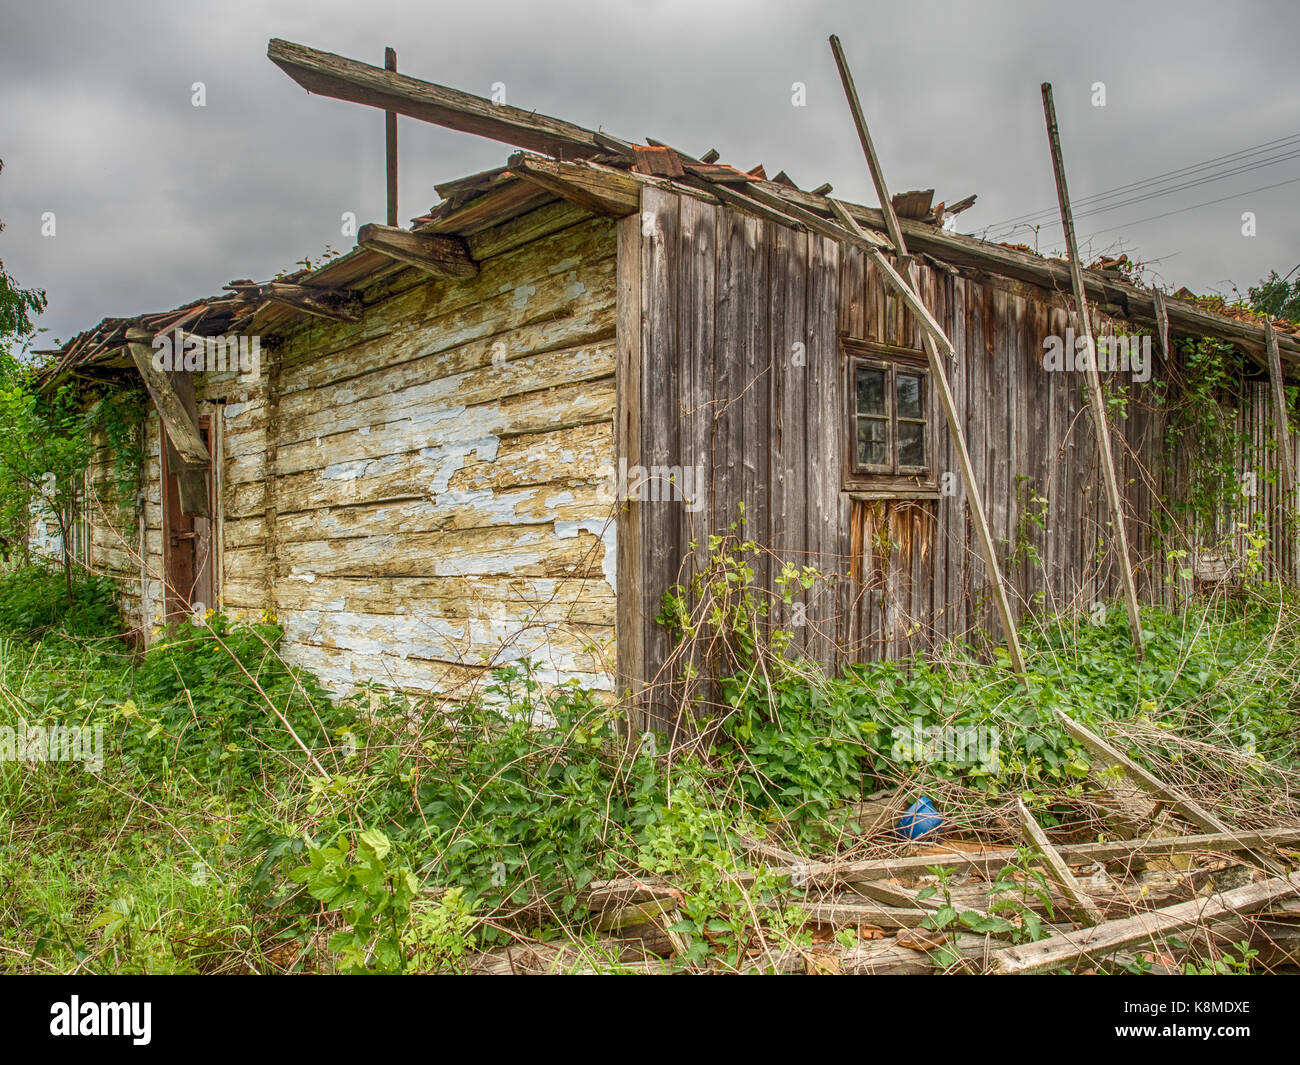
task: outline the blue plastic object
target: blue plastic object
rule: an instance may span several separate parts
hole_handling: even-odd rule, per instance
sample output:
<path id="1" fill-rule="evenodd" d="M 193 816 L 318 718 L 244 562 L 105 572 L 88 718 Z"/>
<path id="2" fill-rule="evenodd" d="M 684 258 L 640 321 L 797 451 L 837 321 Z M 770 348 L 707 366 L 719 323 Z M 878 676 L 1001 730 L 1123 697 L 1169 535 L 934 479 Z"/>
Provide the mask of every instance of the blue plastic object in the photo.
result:
<path id="1" fill-rule="evenodd" d="M 905 839 L 915 841 L 936 833 L 944 821 L 928 797 L 923 796 L 914 803 L 899 820 L 896 831 Z"/>

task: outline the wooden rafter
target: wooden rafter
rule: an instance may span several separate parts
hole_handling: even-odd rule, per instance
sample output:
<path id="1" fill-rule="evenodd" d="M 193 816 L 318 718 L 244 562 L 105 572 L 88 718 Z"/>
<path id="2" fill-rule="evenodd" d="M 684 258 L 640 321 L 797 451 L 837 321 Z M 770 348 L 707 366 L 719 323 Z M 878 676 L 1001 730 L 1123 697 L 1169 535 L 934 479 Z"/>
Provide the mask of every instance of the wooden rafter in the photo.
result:
<path id="1" fill-rule="evenodd" d="M 470 256 L 466 243 L 462 238 L 414 232 L 400 228 L 371 223 L 362 226 L 357 235 L 357 245 L 418 268 L 436 277 L 461 279 L 476 276 L 479 267 Z"/>

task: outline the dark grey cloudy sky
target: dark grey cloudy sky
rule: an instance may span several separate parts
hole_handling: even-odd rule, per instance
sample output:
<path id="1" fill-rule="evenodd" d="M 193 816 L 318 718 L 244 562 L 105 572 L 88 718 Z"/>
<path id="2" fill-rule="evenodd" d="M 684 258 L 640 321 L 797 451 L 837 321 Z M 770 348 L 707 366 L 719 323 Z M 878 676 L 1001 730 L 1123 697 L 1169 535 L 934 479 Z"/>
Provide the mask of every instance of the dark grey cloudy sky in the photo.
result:
<path id="1" fill-rule="evenodd" d="M 383 121 L 378 111 L 304 93 L 264 57 L 273 35 L 375 63 L 391 43 L 403 72 L 484 95 L 504 82 L 509 102 L 638 140 L 650 135 L 697 154 L 715 145 L 734 166 L 785 169 L 805 189 L 827 180 L 847 199 L 875 203 L 825 38 L 833 31 L 843 38 L 892 190 L 933 186 L 949 202 L 976 191 L 980 203 L 958 220 L 965 232 L 1055 204 L 1038 86 L 1053 81 L 1074 199 L 1292 136 L 1296 158 L 1276 160 L 1286 144 L 1238 157 L 1248 171 L 1079 220 L 1095 252 L 1119 246 L 1151 262 L 1158 280 L 1203 291 L 1248 285 L 1300 262 L 1300 71 L 1300 5 L 1294 3 L 987 2 L 655 2 L 500 0 L 456 4 L 390 0 L 315 0 L 299 3 L 1 0 L 0 7 L 0 219 L 0 258 L 22 284 L 47 289 L 46 338 L 64 339 L 104 317 L 167 309 L 244 277 L 263 279 L 328 246 L 346 251 L 339 215 L 354 210 L 360 222 L 384 218 Z M 437 202 L 433 184 L 505 162 L 508 146 L 400 118 L 400 217 L 411 218 Z M 807 107 L 791 106 L 792 83 L 807 84 Z M 42 213 L 55 212 L 57 236 L 41 236 Z M 206 83 L 207 107 L 190 104 L 195 81 Z M 1241 214 L 1257 216 L 1257 236 L 1242 237 Z M 1106 107 L 1092 106 L 1093 83 L 1105 82 Z M 1038 239 L 1046 251 L 1060 239 L 1046 228 Z"/>

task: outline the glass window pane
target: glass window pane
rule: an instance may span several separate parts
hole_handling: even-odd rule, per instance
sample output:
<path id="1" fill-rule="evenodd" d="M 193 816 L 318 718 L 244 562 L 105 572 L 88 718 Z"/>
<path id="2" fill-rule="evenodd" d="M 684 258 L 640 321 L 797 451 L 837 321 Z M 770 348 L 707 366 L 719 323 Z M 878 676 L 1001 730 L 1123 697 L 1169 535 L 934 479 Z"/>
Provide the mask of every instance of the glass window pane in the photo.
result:
<path id="1" fill-rule="evenodd" d="M 899 421 L 898 426 L 898 460 L 900 466 L 920 467 L 925 465 L 925 426 L 923 422 L 907 422 Z"/>
<path id="2" fill-rule="evenodd" d="M 899 373 L 896 375 L 897 415 L 901 418 L 920 418 L 924 417 L 922 409 L 922 380 L 920 375 Z"/>
<path id="3" fill-rule="evenodd" d="M 859 466 L 887 464 L 886 437 L 887 424 L 883 419 L 859 418 L 857 428 L 857 446 L 858 462 Z"/>
<path id="4" fill-rule="evenodd" d="M 859 414 L 885 415 L 885 375 L 884 371 L 860 367 L 857 371 L 857 410 Z"/>

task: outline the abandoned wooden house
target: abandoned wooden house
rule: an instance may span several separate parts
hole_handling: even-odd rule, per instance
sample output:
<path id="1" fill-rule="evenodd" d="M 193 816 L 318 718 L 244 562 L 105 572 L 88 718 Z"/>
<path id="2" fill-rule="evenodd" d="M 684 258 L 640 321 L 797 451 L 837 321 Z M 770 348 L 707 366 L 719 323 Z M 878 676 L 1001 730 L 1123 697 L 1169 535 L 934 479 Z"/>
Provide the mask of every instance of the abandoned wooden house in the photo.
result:
<path id="1" fill-rule="evenodd" d="M 405 690 L 446 691 L 524 656 L 542 664 L 542 678 L 620 691 L 651 681 L 669 653 L 669 636 L 654 620 L 664 593 L 706 560 L 709 536 L 736 529 L 761 547 L 756 583 L 771 590 L 786 563 L 821 574 L 794 602 L 774 605 L 773 621 L 794 631 L 796 647 L 826 664 L 925 651 L 954 638 L 994 644 L 1003 637 L 996 591 L 978 541 L 985 515 L 1015 619 L 1028 610 L 1086 610 L 1125 592 L 1088 392 L 1069 263 L 952 233 L 928 194 L 903 194 L 881 210 L 841 203 L 818 191 L 655 144 L 636 144 L 301 46 L 273 40 L 269 56 L 306 89 L 507 142 L 517 150 L 504 167 L 437 186 L 442 202 L 409 226 L 365 225 L 347 255 L 269 283 L 233 282 L 223 294 L 165 313 L 108 319 L 64 346 L 51 374 L 142 379 L 150 394 L 138 520 L 127 529 L 104 507 L 90 508 L 83 562 L 121 581 L 123 613 L 144 641 L 198 602 L 236 615 L 271 611 L 285 628 L 284 654 L 341 690 L 368 681 Z M 1095 332 L 1148 338 L 1102 370 L 1112 399 L 1108 428 L 1138 598 L 1167 603 L 1201 577 L 1241 565 L 1231 548 L 1186 534 L 1167 504 L 1182 497 L 1202 458 L 1170 440 L 1164 401 L 1182 338 L 1218 338 L 1244 351 L 1249 367 L 1237 387 L 1238 470 L 1254 477 L 1238 517 L 1264 523 L 1263 572 L 1295 579 L 1300 558 L 1288 518 L 1300 441 L 1282 425 L 1281 385 L 1300 371 L 1300 335 L 1143 287 L 1108 269 L 1082 271 Z M 159 361 L 158 351 L 191 339 L 205 373 Z M 952 345 L 934 350 L 915 298 Z"/>

